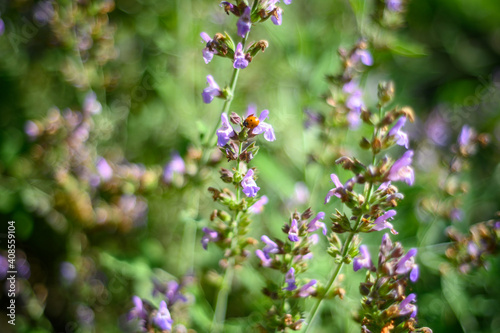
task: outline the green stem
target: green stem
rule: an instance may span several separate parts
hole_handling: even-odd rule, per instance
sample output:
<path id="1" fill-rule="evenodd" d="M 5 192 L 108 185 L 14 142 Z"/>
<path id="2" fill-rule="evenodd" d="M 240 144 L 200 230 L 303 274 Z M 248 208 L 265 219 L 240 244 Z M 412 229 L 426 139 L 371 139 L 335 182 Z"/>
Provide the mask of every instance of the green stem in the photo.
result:
<path id="1" fill-rule="evenodd" d="M 318 311 L 325 297 L 328 293 L 336 279 L 340 273 L 344 265 L 344 260 L 347 255 L 348 250 L 353 239 L 357 231 L 356 231 L 361 221 L 361 215 L 356 219 L 356 223 L 353 229 L 354 231 L 350 232 L 350 233 L 344 244 L 342 248 L 341 257 L 341 262 L 337 266 L 335 270 L 330 279 L 326 285 L 324 293 L 318 298 L 311 311 L 308 318 L 305 333 L 307 333 L 312 326 L 312 324 L 316 317 L 319 312 Z"/>

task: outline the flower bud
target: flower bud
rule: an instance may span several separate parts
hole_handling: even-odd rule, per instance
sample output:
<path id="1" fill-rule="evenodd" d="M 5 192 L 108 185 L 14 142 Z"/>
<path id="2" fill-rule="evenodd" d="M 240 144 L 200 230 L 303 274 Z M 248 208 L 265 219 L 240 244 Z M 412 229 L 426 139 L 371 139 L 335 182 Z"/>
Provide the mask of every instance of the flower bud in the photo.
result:
<path id="1" fill-rule="evenodd" d="M 235 112 L 231 112 L 229 119 L 233 124 L 237 125 L 241 125 L 242 118 L 236 113 Z"/>
<path id="2" fill-rule="evenodd" d="M 221 178 L 224 182 L 228 183 L 232 183 L 233 181 L 233 174 L 230 170 L 223 168 L 221 168 L 219 172 L 220 172 L 221 176 Z"/>
<path id="3" fill-rule="evenodd" d="M 393 99 L 394 95 L 394 85 L 392 81 L 388 81 L 390 82 L 383 82 L 379 83 L 378 88 L 378 97 L 381 105 L 382 104 L 383 105 L 389 102 Z"/>

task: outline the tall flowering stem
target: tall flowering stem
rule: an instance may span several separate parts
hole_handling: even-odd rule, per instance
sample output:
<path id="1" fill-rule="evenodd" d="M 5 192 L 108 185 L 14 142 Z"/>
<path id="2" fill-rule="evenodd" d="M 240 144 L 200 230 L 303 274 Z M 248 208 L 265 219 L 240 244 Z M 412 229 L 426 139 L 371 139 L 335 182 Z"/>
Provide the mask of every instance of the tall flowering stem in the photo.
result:
<path id="1" fill-rule="evenodd" d="M 345 100 L 346 107 L 354 116 L 347 119 L 350 126 L 359 126 L 358 122 L 362 122 L 374 128 L 372 138 L 363 137 L 360 142 L 360 147 L 370 151 L 372 156 L 370 164 L 366 165 L 356 158 L 345 156 L 340 157 L 335 161 L 343 168 L 353 173 L 353 177 L 343 183 L 336 174 L 331 174 L 331 179 L 334 186 L 326 195 L 325 204 L 330 202 L 335 196 L 353 213 L 350 217 L 337 211 L 331 218 L 332 222 L 329 253 L 334 259 L 337 264 L 326 286 L 309 313 L 307 331 L 311 328 L 315 318 L 325 297 L 336 280 L 345 264 L 349 264 L 360 252 L 359 246 L 360 242 L 358 234 L 389 229 L 393 234 L 398 233 L 389 221 L 397 214 L 394 208 L 403 196 L 391 182 L 403 181 L 410 185 L 414 183 L 414 175 L 411 166 L 413 151 L 408 150 L 396 161 L 392 160 L 387 156 L 377 158 L 382 151 L 396 145 L 408 148 L 409 144 L 408 136 L 401 130 L 407 119 L 413 121 L 413 114 L 410 108 L 389 108 L 388 103 L 393 99 L 394 91 L 393 83 L 380 83 L 378 91 L 378 103 L 376 112 L 372 112 L 366 108 L 361 99 L 354 101 L 352 96 L 358 98 L 362 94 L 356 92 L 358 88 L 354 88 L 354 80 L 347 66 L 344 73 L 339 79 L 343 87 L 343 91 L 352 95 Z M 344 56 L 351 58 L 356 57 L 370 65 L 369 56 L 365 53 L 366 45 L 360 48 L 359 43 L 354 49 Z M 337 235 L 344 233 L 349 233 L 345 241 L 341 242 Z M 355 191 L 358 184 L 363 186 L 362 194 Z"/>

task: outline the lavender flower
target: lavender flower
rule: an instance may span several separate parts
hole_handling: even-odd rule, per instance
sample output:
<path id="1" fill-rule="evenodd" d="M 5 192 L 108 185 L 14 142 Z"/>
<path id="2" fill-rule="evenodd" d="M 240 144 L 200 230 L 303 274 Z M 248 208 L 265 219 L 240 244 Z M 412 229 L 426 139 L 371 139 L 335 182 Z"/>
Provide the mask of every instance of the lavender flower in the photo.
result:
<path id="1" fill-rule="evenodd" d="M 312 295 L 316 292 L 315 288 L 312 288 L 316 285 L 317 281 L 317 280 L 314 279 L 312 280 L 303 286 L 298 290 L 297 295 L 299 297 L 307 297 Z"/>
<path id="2" fill-rule="evenodd" d="M 207 45 L 203 50 L 202 52 L 205 63 L 207 64 L 212 60 L 214 55 L 217 54 L 217 51 L 212 48 L 208 46 L 208 44 L 213 42 L 213 41 L 207 33 L 203 32 L 201 32 L 200 35 Z"/>
<path id="3" fill-rule="evenodd" d="M 268 197 L 265 195 L 264 195 L 256 202 L 250 207 L 249 206 L 248 211 L 254 214 L 259 214 L 263 212 L 264 208 L 264 207 L 268 202 Z"/>
<path id="4" fill-rule="evenodd" d="M 96 93 L 92 91 L 90 91 L 86 96 L 84 100 L 83 107 L 83 111 L 86 113 L 93 114 L 97 114 L 101 112 L 102 110 L 102 106 L 100 102 L 97 99 Z"/>
<path id="5" fill-rule="evenodd" d="M 1 255 L 0 256 L 0 280 L 3 280 L 6 276 L 9 269 L 9 264 L 7 258 Z"/>
<path id="6" fill-rule="evenodd" d="M 416 248 L 412 248 L 407 252 L 405 256 L 401 258 L 399 262 L 397 263 L 395 272 L 398 274 L 405 274 L 409 272 L 410 272 L 410 280 L 415 283 L 418 279 L 419 275 L 419 269 L 418 265 L 415 264 L 415 257 L 417 253 L 417 249 Z"/>
<path id="7" fill-rule="evenodd" d="M 5 25 L 4 21 L 0 18 L 0 36 L 2 36 L 4 34 L 5 30 Z"/>
<path id="8" fill-rule="evenodd" d="M 351 61 L 355 64 L 359 62 L 363 63 L 364 65 L 369 66 L 373 65 L 373 59 L 371 53 L 367 50 L 361 49 L 357 49 L 353 54 L 351 57 Z"/>
<path id="9" fill-rule="evenodd" d="M 387 179 L 393 181 L 405 181 L 409 186 L 413 185 L 414 181 L 414 173 L 413 168 L 410 167 L 412 160 L 414 154 L 412 150 L 409 150 L 404 153 L 402 157 L 394 163 L 389 172 Z"/>
<path id="10" fill-rule="evenodd" d="M 264 267 L 270 267 L 272 262 L 272 258 L 271 260 L 262 250 L 259 249 L 255 251 L 256 256 L 261 260 L 261 265 Z"/>
<path id="11" fill-rule="evenodd" d="M 102 180 L 106 182 L 110 180 L 113 176 L 113 170 L 109 164 L 108 164 L 107 160 L 101 157 L 99 157 L 96 162 L 96 168 L 99 175 Z"/>
<path id="12" fill-rule="evenodd" d="M 222 96 L 222 92 L 218 85 L 215 81 L 213 77 L 210 75 L 207 76 L 207 81 L 208 87 L 203 90 L 202 95 L 202 96 L 204 103 L 209 104 L 216 97 Z"/>
<path id="13" fill-rule="evenodd" d="M 295 269 L 292 267 L 291 267 L 285 276 L 285 281 L 288 285 L 287 287 L 283 288 L 283 290 L 292 291 L 296 289 L 297 289 L 297 287 L 295 279 Z"/>
<path id="14" fill-rule="evenodd" d="M 340 181 L 338 177 L 335 173 L 330 174 L 331 180 L 334 183 L 335 187 L 328 192 L 324 202 L 325 204 L 329 202 L 332 196 L 335 196 L 339 198 L 342 196 L 337 192 L 337 189 L 343 189 L 343 185 Z"/>
<path id="15" fill-rule="evenodd" d="M 269 111 L 266 109 L 261 112 L 261 113 L 258 118 L 259 118 L 259 124 L 254 129 L 253 127 L 252 133 L 256 135 L 263 133 L 264 133 L 264 137 L 266 140 L 271 142 L 276 140 L 275 134 L 272 125 L 269 124 L 265 122 L 269 115 Z M 256 114 L 256 109 L 255 105 L 249 105 L 247 109 L 247 116 L 252 114 Z"/>
<path id="16" fill-rule="evenodd" d="M 234 130 L 230 124 L 226 113 L 222 113 L 221 116 L 221 127 L 217 130 L 218 142 L 218 146 L 221 147 L 225 146 L 230 140 L 231 137 L 235 134 Z"/>
<path id="17" fill-rule="evenodd" d="M 137 319 L 145 321 L 147 318 L 147 313 L 145 309 L 144 308 L 142 300 L 138 296 L 134 296 L 133 295 L 132 300 L 134 304 L 134 308 L 132 308 L 127 315 L 127 319 L 130 320 Z"/>
<path id="18" fill-rule="evenodd" d="M 470 126 L 466 125 L 464 125 L 461 130 L 460 134 L 458 138 L 458 142 L 461 148 L 469 145 L 472 143 L 473 138 L 475 135 L 475 131 Z"/>
<path id="19" fill-rule="evenodd" d="M 173 151 L 171 154 L 171 160 L 165 166 L 163 172 L 163 179 L 165 183 L 170 184 L 174 178 L 174 174 L 181 174 L 181 175 L 185 173 L 186 169 L 184 161 L 180 155 L 177 151 Z"/>
<path id="20" fill-rule="evenodd" d="M 41 133 L 41 131 L 37 124 L 34 122 L 30 120 L 28 120 L 25 124 L 24 129 L 25 133 L 32 139 L 34 139 L 38 137 Z"/>
<path id="21" fill-rule="evenodd" d="M 65 283 L 70 284 L 75 280 L 77 276 L 77 272 L 75 266 L 72 264 L 68 262 L 62 262 L 60 265 L 60 274 L 62 279 Z M 0 273 L 0 279 L 1 277 L 1 271 Z"/>
<path id="22" fill-rule="evenodd" d="M 417 311 L 417 306 L 411 303 L 416 301 L 416 294 L 413 293 L 409 295 L 399 304 L 399 315 L 403 316 L 411 313 L 410 317 L 412 318 L 416 317 Z"/>
<path id="23" fill-rule="evenodd" d="M 243 51 L 243 47 L 241 43 L 238 43 L 234 54 L 234 61 L 233 66 L 234 68 L 243 69 L 247 67 L 249 63 L 244 52 Z"/>
<path id="24" fill-rule="evenodd" d="M 346 100 L 345 104 L 349 111 L 347 118 L 350 128 L 353 129 L 357 128 L 361 123 L 360 114 L 361 116 L 361 111 L 365 106 L 362 97 L 362 92 L 358 85 L 356 81 L 352 80 L 343 86 L 343 91 L 349 94 Z"/>
<path id="25" fill-rule="evenodd" d="M 397 234 L 398 232 L 394 229 L 392 224 L 387 221 L 388 219 L 392 219 L 396 214 L 396 210 L 389 210 L 382 215 L 377 218 L 374 222 L 374 226 L 373 226 L 372 230 L 379 231 L 384 229 L 389 228 L 392 234 Z"/>
<path id="26" fill-rule="evenodd" d="M 202 230 L 204 233 L 201 240 L 202 246 L 206 251 L 207 249 L 208 243 L 211 242 L 215 242 L 219 240 L 219 235 L 217 231 L 204 227 Z"/>
<path id="27" fill-rule="evenodd" d="M 308 225 L 308 227 L 307 231 L 309 232 L 313 232 L 320 228 L 324 229 L 323 230 L 323 235 L 326 235 L 327 231 L 325 223 L 320 222 L 318 221 L 324 219 L 325 215 L 325 213 L 323 212 L 319 212 L 314 219 L 312 219 Z"/>
<path id="28" fill-rule="evenodd" d="M 407 149 L 409 148 L 409 140 L 407 134 L 402 131 L 401 129 L 404 125 L 406 122 L 406 117 L 402 117 L 398 119 L 398 120 L 391 130 L 388 132 L 388 136 L 393 137 L 398 145 L 403 146 Z"/>
<path id="29" fill-rule="evenodd" d="M 271 18 L 272 22 L 276 25 L 281 25 L 282 23 L 282 10 L 280 7 L 276 7 L 272 17 Z"/>
<path id="30" fill-rule="evenodd" d="M 298 231 L 299 233 L 297 221 L 296 219 L 293 219 L 291 223 L 290 229 L 288 233 L 288 237 L 290 241 L 295 242 L 299 242 Z"/>
<path id="31" fill-rule="evenodd" d="M 170 313 L 168 309 L 165 301 L 161 301 L 158 311 L 154 317 L 153 316 L 153 321 L 156 326 L 162 330 L 171 330 L 173 321 L 171 318 Z"/>
<path id="32" fill-rule="evenodd" d="M 262 250 L 265 255 L 269 258 L 269 253 L 278 253 L 279 251 L 278 245 L 267 236 L 265 235 L 264 235 L 261 237 L 262 243 L 263 241 L 266 245 Z"/>
<path id="33" fill-rule="evenodd" d="M 398 12 L 402 11 L 402 0 L 386 0 L 386 6 L 389 11 Z"/>
<path id="34" fill-rule="evenodd" d="M 245 9 L 237 22 L 238 35 L 243 38 L 246 36 L 249 31 L 250 31 L 252 22 L 251 21 L 251 17 L 250 15 L 251 11 L 250 7 L 247 6 Z"/>
<path id="35" fill-rule="evenodd" d="M 178 301 L 187 302 L 187 298 L 183 295 L 182 295 L 180 291 L 181 289 L 181 285 L 175 281 L 171 279 L 167 284 L 165 295 L 167 299 L 169 306 L 171 306 L 177 302 Z"/>
<path id="36" fill-rule="evenodd" d="M 374 268 L 367 246 L 363 245 L 361 245 L 359 249 L 360 251 L 360 257 L 358 257 L 354 258 L 353 265 L 353 269 L 355 272 L 362 268 L 365 268 L 370 270 Z"/>
<path id="37" fill-rule="evenodd" d="M 254 172 L 253 169 L 249 169 L 241 182 L 241 185 L 243 189 L 243 194 L 244 192 L 247 197 L 255 197 L 260 189 L 257 185 L 253 177 Z"/>

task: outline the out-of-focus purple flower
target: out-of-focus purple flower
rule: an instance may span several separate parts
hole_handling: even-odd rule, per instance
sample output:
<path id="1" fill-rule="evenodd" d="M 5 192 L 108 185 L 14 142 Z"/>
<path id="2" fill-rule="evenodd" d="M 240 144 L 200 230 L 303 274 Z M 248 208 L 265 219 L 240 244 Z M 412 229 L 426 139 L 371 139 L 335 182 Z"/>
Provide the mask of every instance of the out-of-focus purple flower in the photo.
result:
<path id="1" fill-rule="evenodd" d="M 386 0 L 386 6 L 389 11 L 399 12 L 403 9 L 402 4 L 402 0 Z"/>
<path id="2" fill-rule="evenodd" d="M 403 316 L 411 313 L 410 317 L 414 318 L 416 316 L 417 312 L 417 306 L 411 303 L 416 301 L 416 294 L 413 293 L 409 295 L 399 304 L 399 315 Z"/>
<path id="3" fill-rule="evenodd" d="M 335 187 L 329 191 L 326 197 L 324 202 L 325 204 L 329 202 L 332 196 L 335 196 L 339 198 L 342 196 L 340 194 L 336 192 L 336 189 L 342 189 L 343 187 L 343 185 L 336 174 L 333 173 L 329 176 L 331 177 L 331 181 L 334 183 Z"/>
<path id="4" fill-rule="evenodd" d="M 453 208 L 450 213 L 450 217 L 453 222 L 462 221 L 464 216 L 463 210 L 462 210 L 458 208 Z"/>
<path id="5" fill-rule="evenodd" d="M 4 21 L 0 18 L 0 36 L 2 36 L 4 34 L 5 30 L 5 25 Z"/>
<path id="6" fill-rule="evenodd" d="M 3 280 L 6 276 L 9 269 L 9 264 L 7 258 L 1 255 L 0 256 L 0 280 Z"/>
<path id="7" fill-rule="evenodd" d="M 235 134 L 234 130 L 230 124 L 226 113 L 222 113 L 221 116 L 221 126 L 217 131 L 218 142 L 218 146 L 221 147 L 225 146 L 230 140 L 231 137 Z"/>
<path id="8" fill-rule="evenodd" d="M 369 66 L 373 65 L 373 58 L 371 54 L 368 50 L 361 49 L 357 49 L 353 54 L 351 57 L 351 61 L 355 64 L 359 62 L 363 63 L 364 65 Z"/>
<path id="9" fill-rule="evenodd" d="M 153 319 L 154 324 L 160 329 L 163 330 L 171 330 L 173 321 L 170 314 L 165 301 L 161 301 L 158 311 Z"/>
<path id="10" fill-rule="evenodd" d="M 247 67 L 249 63 L 244 52 L 243 51 L 243 47 L 241 43 L 238 43 L 234 54 L 234 61 L 233 66 L 234 68 L 243 69 Z"/>
<path id="11" fill-rule="evenodd" d="M 292 0 L 285 0 L 283 1 L 286 5 L 290 5 L 292 2 Z"/>
<path id="12" fill-rule="evenodd" d="M 21 257 L 17 257 L 16 260 L 16 264 L 17 276 L 21 278 L 28 279 L 31 275 L 30 265 L 29 263 L 26 259 Z"/>
<path id="13" fill-rule="evenodd" d="M 449 127 L 445 119 L 439 111 L 433 111 L 429 116 L 426 122 L 425 127 L 425 131 L 428 137 L 437 145 L 441 146 L 445 146 L 449 138 L 450 133 Z"/>
<path id="14" fill-rule="evenodd" d="M 264 195 L 256 202 L 250 207 L 249 206 L 248 211 L 254 214 L 259 214 L 263 212 L 264 208 L 264 207 L 268 202 L 268 197 L 265 195 Z"/>
<path id="15" fill-rule="evenodd" d="M 266 140 L 271 142 L 276 140 L 275 134 L 272 125 L 269 124 L 265 122 L 269 115 L 269 111 L 266 109 L 262 111 L 258 117 L 259 121 L 259 123 L 256 127 L 252 129 L 252 133 L 256 135 L 263 133 L 264 133 L 264 137 Z M 252 114 L 256 115 L 256 109 L 255 105 L 251 104 L 250 104 L 247 109 L 247 116 L 248 116 Z"/>
<path id="16" fill-rule="evenodd" d="M 105 158 L 101 157 L 97 158 L 96 167 L 98 173 L 100 177 L 103 181 L 109 181 L 113 176 L 113 170 Z"/>
<path id="17" fill-rule="evenodd" d="M 243 189 L 243 193 L 248 197 L 255 197 L 260 189 L 257 185 L 253 177 L 254 172 L 253 169 L 249 169 L 240 183 Z"/>
<path id="18" fill-rule="evenodd" d="M 351 129 L 357 128 L 361 123 L 360 115 L 362 110 L 365 106 L 362 97 L 362 92 L 358 85 L 356 81 L 352 80 L 343 85 L 343 91 L 349 95 L 346 100 L 346 106 L 349 110 L 347 117 L 348 122 Z"/>
<path id="19" fill-rule="evenodd" d="M 222 95 L 222 92 L 212 76 L 208 74 L 207 79 L 207 81 L 208 87 L 203 90 L 202 94 L 203 102 L 207 104 L 211 102 L 214 98 Z"/>
<path id="20" fill-rule="evenodd" d="M 415 283 L 418 279 L 419 275 L 419 270 L 418 266 L 415 262 L 415 257 L 417 253 L 417 249 L 416 248 L 412 248 L 403 256 L 397 264 L 396 267 L 395 272 L 398 274 L 405 274 L 409 272 L 410 272 L 410 280 Z"/>
<path id="21" fill-rule="evenodd" d="M 41 133 L 40 129 L 36 123 L 30 120 L 28 120 L 25 124 L 24 129 L 25 133 L 31 138 L 34 139 L 38 137 Z"/>
<path id="22" fill-rule="evenodd" d="M 96 93 L 92 91 L 90 91 L 85 97 L 83 105 L 83 109 L 84 113 L 93 114 L 97 114 L 101 112 L 102 110 L 102 106 L 100 102 L 97 99 Z"/>
<path id="23" fill-rule="evenodd" d="M 470 126 L 466 125 L 464 125 L 461 130 L 460 134 L 458 138 L 458 142 L 461 148 L 468 145 L 471 144 L 472 140 L 475 135 L 475 131 Z"/>
<path id="24" fill-rule="evenodd" d="M 204 227 L 202 230 L 204 234 L 201 239 L 202 246 L 206 251 L 209 242 L 215 242 L 219 240 L 219 235 L 217 231 Z"/>
<path id="25" fill-rule="evenodd" d="M 256 256 L 261 260 L 261 265 L 264 267 L 270 267 L 272 262 L 272 258 L 271 260 L 262 250 L 259 249 L 255 251 Z"/>
<path id="26" fill-rule="evenodd" d="M 288 233 L 289 236 L 288 237 L 290 241 L 295 242 L 299 241 L 298 233 L 298 231 L 299 233 L 297 220 L 293 219 L 291 223 L 290 229 Z"/>
<path id="27" fill-rule="evenodd" d="M 212 48 L 208 47 L 208 44 L 203 50 L 202 52 L 205 63 L 207 64 L 212 60 L 214 55 L 217 54 L 217 51 Z M 203 40 L 206 44 L 210 43 L 213 41 L 210 37 L 206 32 L 201 32 L 200 35 Z"/>
<path id="28" fill-rule="evenodd" d="M 250 7 L 247 6 L 245 9 L 237 22 L 237 33 L 240 37 L 244 38 L 249 31 L 250 31 L 252 23 L 251 20 L 251 11 Z"/>
<path id="29" fill-rule="evenodd" d="M 292 291 L 296 289 L 297 289 L 297 287 L 295 277 L 295 270 L 292 266 L 289 271 L 286 273 L 285 277 L 285 281 L 288 285 L 287 287 L 283 288 L 283 290 Z"/>
<path id="30" fill-rule="evenodd" d="M 165 183 L 170 184 L 174 178 L 174 174 L 179 174 L 181 175 L 185 173 L 186 169 L 185 164 L 182 158 L 178 152 L 174 150 L 171 154 L 171 158 L 169 162 L 165 165 L 163 172 L 163 179 Z"/>
<path id="31" fill-rule="evenodd" d="M 51 1 L 41 1 L 37 3 L 36 3 L 34 7 L 33 8 L 33 17 L 36 22 L 40 25 L 45 25 L 50 22 L 50 21 L 53 17 L 55 12 Z"/>
<path id="32" fill-rule="evenodd" d="M 353 269 L 355 272 L 362 268 L 365 268 L 370 270 L 374 267 L 367 246 L 363 245 L 361 245 L 359 249 L 360 251 L 360 256 L 354 258 L 353 263 Z"/>
<path id="33" fill-rule="evenodd" d="M 478 246 L 473 241 L 469 241 L 467 245 L 467 252 L 473 259 L 478 258 L 480 254 L 480 250 Z"/>
<path id="34" fill-rule="evenodd" d="M 278 245 L 267 236 L 266 235 L 262 235 L 264 236 L 261 236 L 262 243 L 263 241 L 266 245 L 262 250 L 265 255 L 269 258 L 269 253 L 278 253 L 279 251 Z"/>
<path id="35" fill-rule="evenodd" d="M 403 154 L 401 158 L 394 163 L 389 172 L 387 179 L 391 181 L 405 181 L 409 186 L 413 185 L 414 181 L 414 171 L 412 167 L 410 167 L 412 160 L 414 154 L 412 150 L 408 150 Z"/>
<path id="36" fill-rule="evenodd" d="M 89 307 L 81 304 L 77 306 L 76 310 L 76 314 L 80 323 L 86 326 L 93 326 L 94 324 L 95 315 L 93 310 Z"/>
<path id="37" fill-rule="evenodd" d="M 141 320 L 146 320 L 147 318 L 147 313 L 145 309 L 144 308 L 142 300 L 138 296 L 134 296 L 133 295 L 132 300 L 134 304 L 134 308 L 133 308 L 128 312 L 127 317 L 128 320 L 138 319 Z"/>
<path id="38" fill-rule="evenodd" d="M 60 271 L 61 277 L 64 282 L 68 284 L 70 284 L 75 280 L 77 276 L 77 272 L 75 266 L 72 264 L 68 262 L 62 262 L 60 265 Z"/>
<path id="39" fill-rule="evenodd" d="M 401 130 L 404 125 L 406 122 L 406 117 L 402 117 L 398 119 L 398 120 L 391 130 L 388 133 L 388 135 L 394 137 L 398 145 L 403 146 L 407 149 L 409 148 L 409 140 L 407 134 L 405 133 Z"/>
<path id="40" fill-rule="evenodd" d="M 271 18 L 272 22 L 276 25 L 278 25 L 278 26 L 282 24 L 282 10 L 280 7 L 276 7 L 276 8 L 272 17 Z"/>
<path id="41" fill-rule="evenodd" d="M 387 256 L 390 252 L 392 249 L 392 242 L 388 233 L 385 233 L 382 238 L 379 254 L 379 261 L 378 259 L 379 266 L 385 261 Z"/>
<path id="42" fill-rule="evenodd" d="M 304 109 L 304 113 L 306 117 L 306 119 L 304 122 L 304 129 L 308 129 L 317 124 L 321 123 L 323 121 L 323 117 L 320 113 L 310 109 Z"/>
<path id="43" fill-rule="evenodd" d="M 308 227 L 307 231 L 309 232 L 313 232 L 320 228 L 323 229 L 323 235 L 326 235 L 327 231 L 325 223 L 321 222 L 319 222 L 319 220 L 323 220 L 325 216 L 325 213 L 323 212 L 319 212 L 310 222 L 308 225 Z"/>
<path id="44" fill-rule="evenodd" d="M 133 195 L 122 195 L 118 203 L 118 206 L 125 216 L 129 217 L 134 223 L 135 226 L 143 225 L 147 219 L 147 215 L 148 207 L 147 202 L 140 197 Z"/>
<path id="45" fill-rule="evenodd" d="M 319 241 L 319 236 L 316 234 L 312 234 L 308 236 L 309 241 L 314 245 L 318 243 Z"/>
<path id="46" fill-rule="evenodd" d="M 387 221 L 388 219 L 392 219 L 396 214 L 396 210 L 389 210 L 382 215 L 377 218 L 374 222 L 374 226 L 373 226 L 372 230 L 379 231 L 384 229 L 389 228 L 392 234 L 397 234 L 398 232 L 394 229 L 392 224 Z"/>
<path id="47" fill-rule="evenodd" d="M 294 202 L 299 203 L 297 204 L 302 204 L 306 203 L 309 199 L 310 195 L 309 191 L 305 183 L 301 182 L 297 182 L 294 187 L 294 194 L 293 198 Z"/>
<path id="48" fill-rule="evenodd" d="M 169 306 L 171 306 L 177 302 L 178 301 L 187 302 L 187 298 L 183 295 L 182 295 L 180 291 L 181 289 L 181 285 L 174 280 L 170 280 L 167 284 L 165 295 L 167 299 Z"/>
<path id="49" fill-rule="evenodd" d="M 297 295 L 299 297 L 307 297 L 315 293 L 316 291 L 314 287 L 316 285 L 317 281 L 317 280 L 314 279 L 312 280 L 303 286 L 298 290 Z"/>

